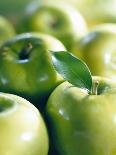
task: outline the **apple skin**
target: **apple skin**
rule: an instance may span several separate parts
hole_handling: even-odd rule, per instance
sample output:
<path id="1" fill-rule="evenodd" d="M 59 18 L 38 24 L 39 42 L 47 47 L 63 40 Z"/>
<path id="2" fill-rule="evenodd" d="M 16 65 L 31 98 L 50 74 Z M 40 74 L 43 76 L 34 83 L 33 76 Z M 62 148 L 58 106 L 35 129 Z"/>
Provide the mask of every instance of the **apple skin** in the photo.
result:
<path id="1" fill-rule="evenodd" d="M 93 77 L 93 83 L 99 82 L 98 89 L 97 88 L 98 95 L 88 94 L 87 90 L 80 88 L 74 86 L 67 82 L 65 82 L 58 86 L 53 92 L 48 100 L 46 109 L 46 113 L 49 125 L 49 129 L 52 136 L 51 137 L 60 155 L 97 155 L 115 155 L 116 153 L 116 96 L 116 83 L 105 78 L 101 77 Z"/>
<path id="2" fill-rule="evenodd" d="M 72 5 L 79 10 L 84 17 L 86 21 L 89 28 L 90 29 L 94 27 L 95 25 L 105 23 L 116 23 L 116 13 L 115 8 L 116 4 L 116 0 L 98 0 L 96 5 L 96 1 L 94 0 L 65 0 L 63 1 L 67 1 Z M 49 0 L 47 1 L 51 1 L 53 0 Z M 57 1 L 59 0 L 55 0 Z"/>
<path id="3" fill-rule="evenodd" d="M 98 24 L 107 23 L 116 23 L 116 13 L 115 8 L 116 4 L 116 0 L 101 0 L 97 1 L 97 5 L 96 6 L 96 1 L 94 0 L 79 0 L 77 1 L 75 0 L 73 3 L 74 6 L 79 10 L 86 20 L 89 28 L 91 29 L 92 28 L 96 25 Z"/>
<path id="4" fill-rule="evenodd" d="M 25 98 L 31 102 L 35 105 L 40 108 L 43 108 L 48 96 L 52 92 L 54 88 L 62 82 L 64 81 L 62 77 L 56 72 L 52 64 L 51 55 L 50 51 L 47 50 L 58 51 L 62 51 L 66 50 L 62 43 L 53 37 L 46 35 L 38 33 L 23 33 L 25 34 L 20 34 L 6 42 L 0 49 L 0 91 L 9 93 L 16 94 Z"/>
<path id="5" fill-rule="evenodd" d="M 2 43 L 8 39 L 14 36 L 15 36 L 16 32 L 15 34 L 15 30 L 13 26 L 10 22 L 11 21 L 7 20 L 8 19 L 2 16 L 0 16 L 0 47 Z"/>
<path id="6" fill-rule="evenodd" d="M 85 21 L 81 14 L 75 9 L 67 4 L 67 3 L 61 2 L 43 3 L 39 4 L 35 2 L 34 3 L 30 3 L 26 10 L 25 16 L 22 22 L 22 30 L 20 31 L 35 31 L 49 34 L 57 38 L 64 44 L 66 48 L 72 52 L 73 47 L 80 38 L 84 36 L 87 32 L 87 26 Z"/>
<path id="7" fill-rule="evenodd" d="M 3 155 L 27 155 L 25 154 L 32 155 L 47 155 L 48 151 L 49 143 L 47 129 L 44 121 L 39 111 L 29 102 L 23 98 L 20 97 L 15 95 L 3 93 L 0 93 L 0 141 L 1 139 L 0 148 L 0 154 Z"/>
<path id="8" fill-rule="evenodd" d="M 105 23 L 116 23 L 116 13 L 115 8 L 116 4 L 116 0 L 98 0 L 96 4 L 96 1 L 94 0 L 62 0 L 67 3 L 68 3 L 77 9 L 83 16 L 87 23 L 89 30 L 95 26 L 95 25 Z M 60 1 L 58 0 L 53 0 L 55 1 L 51 0 L 43 0 L 44 3 L 57 3 Z"/>
<path id="9" fill-rule="evenodd" d="M 80 57 L 80 58 L 84 60 L 90 69 L 92 73 L 92 75 L 102 76 L 109 77 L 115 79 L 116 77 L 116 25 L 114 24 L 102 24 L 97 26 L 84 37 L 83 37 L 77 45 L 77 50 L 75 53 L 75 55 Z"/>

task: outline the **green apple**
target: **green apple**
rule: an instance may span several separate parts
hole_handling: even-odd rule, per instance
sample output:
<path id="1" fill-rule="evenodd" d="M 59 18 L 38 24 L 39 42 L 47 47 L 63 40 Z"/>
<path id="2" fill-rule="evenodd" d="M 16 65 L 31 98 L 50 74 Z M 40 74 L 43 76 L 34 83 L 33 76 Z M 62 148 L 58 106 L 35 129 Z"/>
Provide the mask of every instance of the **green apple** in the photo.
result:
<path id="1" fill-rule="evenodd" d="M 49 127 L 50 136 L 56 148 L 60 155 L 115 155 L 116 153 L 116 81 L 110 80 L 106 78 L 95 76 L 92 77 L 90 71 L 88 67 L 84 62 L 68 52 L 64 51 L 59 52 L 52 52 L 52 58 L 53 64 L 55 68 L 63 77 L 66 81 L 58 86 L 52 93 L 49 98 L 47 103 L 46 110 L 46 116 Z"/>
<path id="2" fill-rule="evenodd" d="M 116 4 L 116 0 L 98 0 L 97 2 L 94 0 L 62 0 L 65 1 L 67 3 L 68 3 L 77 9 L 82 14 L 86 21 L 89 28 L 90 29 L 96 25 L 96 24 L 107 23 L 116 23 L 116 13 L 115 8 Z M 44 3 L 52 3 L 59 2 L 59 0 L 53 0 L 55 1 L 51 0 L 43 0 Z"/>
<path id="3" fill-rule="evenodd" d="M 62 43 L 53 37 L 52 37 L 48 35 L 37 33 L 26 33 L 18 35 L 17 36 L 7 41 L 0 49 L 0 91 L 16 94 L 23 97 L 27 99 L 40 108 L 43 107 L 44 103 L 51 92 L 56 86 L 62 82 L 63 82 L 63 78 L 56 72 L 52 64 L 50 51 L 48 50 L 56 51 L 61 50 L 65 50 L 65 48 Z"/>
<path id="4" fill-rule="evenodd" d="M 49 34 L 54 36 L 60 40 L 65 46 L 67 49 L 72 51 L 73 47 L 77 41 L 87 33 L 87 27 L 84 19 L 80 13 L 66 3 L 62 2 L 53 2 L 51 3 L 42 3 L 41 5 L 37 3 L 31 3 L 27 8 L 25 16 L 24 21 L 22 21 L 22 26 L 24 30 L 22 31 L 36 31 Z"/>
<path id="5" fill-rule="evenodd" d="M 14 36 L 15 34 L 15 30 L 13 26 L 10 22 L 11 21 L 7 21 L 9 20 L 5 18 L 6 17 L 0 16 L 0 45 L 5 41 L 10 38 Z"/>
<path id="6" fill-rule="evenodd" d="M 114 24 L 102 24 L 95 27 L 95 28 L 84 37 L 81 39 L 79 43 L 77 48 L 77 52 L 75 52 L 76 56 L 81 55 L 81 58 L 86 62 L 90 69 L 93 75 L 96 75 L 110 77 L 115 79 L 116 77 L 116 25 Z"/>
<path id="7" fill-rule="evenodd" d="M 116 4 L 116 0 L 98 0 L 96 4 L 96 1 L 94 0 L 67 0 L 79 10 L 86 20 L 89 27 L 90 28 L 94 27 L 96 24 L 107 23 L 116 23 L 116 13 L 115 8 Z"/>
<path id="8" fill-rule="evenodd" d="M 86 89 L 79 88 L 67 82 L 65 82 L 60 85 L 54 90 L 49 99 L 47 105 L 47 116 L 48 118 L 53 141 L 60 155 L 107 155 L 105 154 L 112 155 L 116 155 L 116 83 L 109 80 L 105 78 L 99 77 L 93 77 L 93 85 L 99 83 L 97 90 L 90 95 Z"/>
<path id="9" fill-rule="evenodd" d="M 0 141 L 1 139 L 0 146 L 0 154 L 3 155 L 47 155 L 48 151 L 48 144 L 49 146 L 48 139 L 48 135 L 45 123 L 39 111 L 29 102 L 23 98 L 20 97 L 15 95 L 3 93 L 0 93 Z"/>

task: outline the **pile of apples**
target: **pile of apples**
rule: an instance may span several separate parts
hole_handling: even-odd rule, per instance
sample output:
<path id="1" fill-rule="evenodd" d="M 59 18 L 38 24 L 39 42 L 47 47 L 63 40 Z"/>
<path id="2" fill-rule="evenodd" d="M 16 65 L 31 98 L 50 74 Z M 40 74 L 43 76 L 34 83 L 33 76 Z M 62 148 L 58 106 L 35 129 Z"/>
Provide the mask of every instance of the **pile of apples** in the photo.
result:
<path id="1" fill-rule="evenodd" d="M 85 0 L 79 1 L 73 0 L 65 1 L 52 0 L 42 1 L 38 0 L 32 1 L 22 0 L 18 1 L 10 0 L 8 4 L 5 0 L 0 2 L 0 155 L 116 155 L 116 23 L 116 17 L 115 8 L 116 0 L 107 1 L 103 0 L 97 2 L 94 0 Z"/>

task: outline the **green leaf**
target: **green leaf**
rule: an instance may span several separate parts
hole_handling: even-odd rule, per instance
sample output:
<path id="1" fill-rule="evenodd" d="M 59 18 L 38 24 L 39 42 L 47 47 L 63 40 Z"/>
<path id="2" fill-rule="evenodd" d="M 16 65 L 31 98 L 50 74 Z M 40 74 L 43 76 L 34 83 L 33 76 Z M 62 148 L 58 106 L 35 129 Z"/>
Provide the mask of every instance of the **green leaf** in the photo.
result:
<path id="1" fill-rule="evenodd" d="M 87 65 L 81 60 L 74 56 L 70 53 L 66 51 L 62 51 L 54 52 L 52 50 L 52 61 L 55 68 L 58 73 L 61 74 L 64 79 L 72 84 L 72 85 L 77 86 L 77 87 L 86 89 L 91 92 L 92 84 L 92 78 L 91 73 Z"/>

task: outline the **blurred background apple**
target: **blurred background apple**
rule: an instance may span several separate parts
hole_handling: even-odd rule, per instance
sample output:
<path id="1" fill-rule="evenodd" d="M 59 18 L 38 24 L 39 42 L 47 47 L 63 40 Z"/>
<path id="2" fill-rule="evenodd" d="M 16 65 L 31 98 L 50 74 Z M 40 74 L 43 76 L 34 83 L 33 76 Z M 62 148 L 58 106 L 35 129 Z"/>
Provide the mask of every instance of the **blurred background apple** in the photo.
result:
<path id="1" fill-rule="evenodd" d="M 100 24 L 93 29 L 84 37 L 80 40 L 80 42 L 77 47 L 78 48 L 77 53 L 75 53 L 78 57 L 78 52 L 79 50 L 79 55 L 81 55 L 81 57 L 86 63 L 90 69 L 93 75 L 110 77 L 111 78 L 116 79 L 116 24 L 110 24 L 106 23 L 108 24 Z"/>
<path id="2" fill-rule="evenodd" d="M 69 51 L 73 51 L 73 47 L 77 42 L 77 41 L 85 35 L 86 35 L 87 31 L 87 26 L 85 21 L 82 15 L 75 9 L 69 5 L 65 2 L 62 2 L 46 3 L 41 4 L 37 2 L 33 2 L 28 5 L 26 9 L 26 12 L 22 18 L 22 20 L 19 25 L 20 32 L 28 32 L 32 31 L 36 32 L 40 32 L 44 33 L 49 34 L 59 39 L 65 46 Z"/>
<path id="3" fill-rule="evenodd" d="M 2 0 L 0 2 L 0 14 L 4 15 L 8 17 L 15 23 L 17 22 L 17 19 L 23 15 L 25 8 L 30 2 L 35 2 L 33 1 L 43 4 L 52 3 L 61 2 L 59 1 L 64 1 L 67 3 L 68 3 L 77 9 L 83 15 L 86 20 L 88 25 L 90 28 L 97 24 L 106 23 L 116 23 L 116 10 L 115 8 L 116 4 L 116 0 L 97 0 L 99 1 L 93 0 L 57 0 L 21 0 Z M 63 5 L 62 7 L 64 7 Z M 16 18 L 17 16 L 18 18 Z"/>
<path id="4" fill-rule="evenodd" d="M 68 3 L 69 3 L 77 9 L 79 10 L 82 15 L 83 15 L 87 22 L 89 27 L 91 28 L 92 27 L 97 24 L 109 22 L 111 23 L 115 23 L 116 21 L 116 10 L 115 8 L 116 4 L 116 0 L 96 0 L 98 1 L 94 0 L 63 0 L 66 1 Z M 43 0 L 47 3 L 47 2 L 49 3 L 54 1 L 52 0 Z M 54 0 L 57 1 L 59 0 Z"/>
<path id="5" fill-rule="evenodd" d="M 12 24 L 13 23 L 9 23 L 11 22 L 6 18 L 5 17 L 0 15 L 0 45 L 5 41 L 10 38 L 14 36 L 15 36 L 15 30 Z"/>

